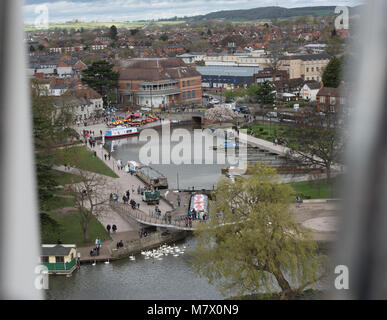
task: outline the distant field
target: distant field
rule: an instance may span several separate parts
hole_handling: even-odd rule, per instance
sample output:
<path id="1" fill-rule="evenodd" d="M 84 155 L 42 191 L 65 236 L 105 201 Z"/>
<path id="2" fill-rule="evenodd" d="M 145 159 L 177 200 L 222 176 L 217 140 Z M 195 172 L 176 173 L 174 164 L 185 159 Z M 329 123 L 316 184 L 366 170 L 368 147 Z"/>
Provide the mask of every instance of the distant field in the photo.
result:
<path id="1" fill-rule="evenodd" d="M 89 29 L 93 29 L 103 27 L 110 28 L 113 24 L 118 28 L 125 28 L 129 29 L 140 28 L 151 23 L 150 21 L 145 22 L 137 21 L 132 22 L 86 22 L 74 23 L 50 24 L 48 29 L 78 29 L 82 27 L 86 30 Z M 151 22 L 159 26 L 166 25 L 172 25 L 186 23 L 183 19 L 182 21 L 159 21 Z M 40 29 L 37 29 L 31 25 L 25 25 L 25 31 L 36 31 Z"/>

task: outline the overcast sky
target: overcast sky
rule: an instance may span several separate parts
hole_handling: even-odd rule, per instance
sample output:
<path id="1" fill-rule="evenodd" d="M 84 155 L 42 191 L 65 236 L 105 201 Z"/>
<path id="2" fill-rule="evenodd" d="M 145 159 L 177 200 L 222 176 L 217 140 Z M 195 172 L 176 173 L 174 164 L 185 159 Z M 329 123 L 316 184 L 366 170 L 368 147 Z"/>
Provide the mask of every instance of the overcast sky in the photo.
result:
<path id="1" fill-rule="evenodd" d="M 307 6 L 343 5 L 350 6 L 361 4 L 364 0 L 53 0 L 49 1 L 45 0 L 25 0 L 24 11 L 24 18 L 25 22 L 30 24 L 34 22 L 39 13 L 37 10 L 42 5 L 46 5 L 48 9 L 50 23 L 57 22 L 63 22 L 75 19 L 83 21 L 124 21 L 147 20 L 165 18 L 198 15 L 216 11 L 225 10 L 245 9 L 268 6 L 280 6 L 288 8 Z"/>

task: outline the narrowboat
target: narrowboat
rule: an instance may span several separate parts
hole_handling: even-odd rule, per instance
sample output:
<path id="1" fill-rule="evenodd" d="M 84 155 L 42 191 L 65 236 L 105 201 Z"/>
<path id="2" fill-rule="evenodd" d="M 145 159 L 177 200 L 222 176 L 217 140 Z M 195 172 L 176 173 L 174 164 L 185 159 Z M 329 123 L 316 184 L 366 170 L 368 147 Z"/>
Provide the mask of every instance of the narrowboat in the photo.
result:
<path id="1" fill-rule="evenodd" d="M 105 138 L 113 138 L 126 136 L 138 134 L 139 133 L 139 129 L 136 127 L 130 127 L 118 126 L 120 127 L 113 128 L 105 132 Z"/>
<path id="2" fill-rule="evenodd" d="M 204 194 L 197 193 L 191 195 L 189 209 L 188 213 L 191 213 L 194 208 L 197 213 L 200 212 L 200 217 L 202 218 L 204 213 L 205 215 L 206 213 L 207 219 L 209 214 L 208 209 L 208 195 Z"/>
<path id="3" fill-rule="evenodd" d="M 155 169 L 151 167 L 147 166 L 143 166 L 141 167 L 136 169 L 136 175 L 144 182 L 149 185 L 154 187 L 155 188 L 168 188 L 168 182 L 166 177 L 161 173 Z"/>

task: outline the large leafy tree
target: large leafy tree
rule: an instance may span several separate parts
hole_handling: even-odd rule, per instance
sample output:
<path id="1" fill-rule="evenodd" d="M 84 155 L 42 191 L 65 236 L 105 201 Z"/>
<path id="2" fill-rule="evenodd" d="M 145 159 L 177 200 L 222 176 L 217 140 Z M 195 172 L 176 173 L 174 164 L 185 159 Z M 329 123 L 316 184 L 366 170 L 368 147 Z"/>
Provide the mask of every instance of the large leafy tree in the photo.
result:
<path id="1" fill-rule="evenodd" d="M 113 40 L 117 40 L 117 33 L 118 35 L 117 27 L 114 25 L 113 24 L 110 28 L 109 35 L 110 33 L 110 38 Z"/>
<path id="2" fill-rule="evenodd" d="M 52 197 L 54 188 L 56 185 L 55 179 L 53 178 L 52 165 L 54 158 L 54 148 L 59 141 L 62 141 L 72 135 L 71 131 L 67 129 L 68 125 L 72 123 L 72 109 L 67 106 L 59 106 L 55 107 L 53 98 L 46 96 L 46 92 L 42 88 L 39 81 L 33 81 L 31 93 L 33 120 L 33 132 L 35 148 L 38 190 L 40 205 L 43 210 L 47 200 Z"/>
<path id="3" fill-rule="evenodd" d="M 210 283 L 217 284 L 224 295 L 231 293 L 240 296 L 254 292 L 258 293 L 264 289 L 268 292 L 280 291 L 282 298 L 293 298 L 307 287 L 313 285 L 321 276 L 323 258 L 318 255 L 315 242 L 311 238 L 307 230 L 294 220 L 289 206 L 293 200 L 292 190 L 288 185 L 279 183 L 274 169 L 259 165 L 255 169 L 255 173 L 248 178 L 239 178 L 233 182 L 227 179 L 221 180 L 215 193 L 215 203 L 210 214 L 210 220 L 205 224 L 201 224 L 195 232 L 197 243 L 193 251 L 192 261 L 195 272 L 209 279 Z"/>
<path id="4" fill-rule="evenodd" d="M 281 138 L 284 143 L 290 150 L 288 156 L 294 160 L 298 160 L 302 164 L 325 169 L 328 183 L 331 183 L 331 174 L 333 166 L 341 162 L 343 155 L 346 140 L 344 132 L 339 132 L 338 128 L 343 124 L 341 115 L 334 113 L 329 113 L 324 116 L 320 115 L 315 110 L 311 110 L 304 113 L 301 121 L 295 126 L 289 126 L 282 134 Z"/>
<path id="5" fill-rule="evenodd" d="M 92 63 L 88 68 L 82 71 L 82 81 L 102 95 L 103 99 L 106 104 L 106 96 L 110 93 L 114 91 L 118 86 L 119 73 L 113 70 L 114 65 L 104 60 L 100 60 Z"/>
<path id="6" fill-rule="evenodd" d="M 323 73 L 322 77 L 322 81 L 325 87 L 331 87 L 336 88 L 339 86 L 342 79 L 342 65 L 343 63 L 342 58 L 333 57 L 328 64 Z"/>
<path id="7" fill-rule="evenodd" d="M 272 105 L 275 101 L 275 89 L 274 85 L 270 82 L 266 81 L 260 84 L 251 84 L 247 90 L 247 94 L 252 98 L 262 105 Z"/>

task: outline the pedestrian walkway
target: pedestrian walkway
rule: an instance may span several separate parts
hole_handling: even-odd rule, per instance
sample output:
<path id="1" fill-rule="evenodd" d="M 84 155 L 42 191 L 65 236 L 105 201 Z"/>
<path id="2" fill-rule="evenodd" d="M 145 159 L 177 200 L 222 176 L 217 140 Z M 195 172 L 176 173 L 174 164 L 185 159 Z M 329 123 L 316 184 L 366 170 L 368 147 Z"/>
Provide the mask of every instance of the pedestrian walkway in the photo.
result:
<path id="1" fill-rule="evenodd" d="M 302 157 L 301 156 L 293 152 L 290 148 L 280 145 L 261 139 L 251 136 L 241 132 L 239 132 L 239 136 L 234 130 L 234 134 L 243 142 L 243 141 L 257 146 L 268 151 L 282 156 L 286 156 L 286 157 L 290 155 L 295 159 L 299 159 Z M 346 168 L 343 165 L 339 164 L 336 164 L 332 165 L 331 169 L 338 171 L 342 171 Z M 321 161 L 323 160 L 316 156 L 312 157 L 317 161 Z"/>

